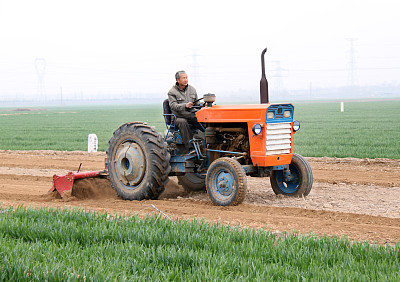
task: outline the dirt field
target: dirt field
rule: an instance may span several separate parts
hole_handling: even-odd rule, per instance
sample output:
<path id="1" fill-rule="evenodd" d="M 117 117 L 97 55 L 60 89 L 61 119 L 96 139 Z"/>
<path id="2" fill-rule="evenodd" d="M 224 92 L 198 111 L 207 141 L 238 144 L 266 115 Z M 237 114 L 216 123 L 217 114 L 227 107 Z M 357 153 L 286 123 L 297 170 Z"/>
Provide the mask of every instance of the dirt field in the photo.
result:
<path id="1" fill-rule="evenodd" d="M 42 206 L 64 208 L 74 207 L 98 211 L 104 210 L 113 214 L 138 214 L 142 215 L 162 212 L 162 216 L 175 217 L 186 219 L 197 218 L 212 222 L 218 221 L 233 227 L 256 227 L 277 232 L 292 231 L 304 233 L 326 234 L 330 236 L 344 236 L 352 239 L 393 243 L 400 241 L 400 160 L 377 159 L 373 160 L 361 159 L 308 158 L 314 172 L 314 187 L 307 198 L 291 198 L 274 195 L 269 184 L 269 179 L 248 178 L 248 191 L 244 204 L 234 207 L 225 207 L 213 206 L 206 193 L 185 193 L 172 176 L 161 199 L 156 201 L 124 201 L 118 198 L 107 179 L 88 179 L 77 182 L 72 192 L 61 199 L 56 194 L 46 192 L 52 187 L 52 174 L 64 175 L 69 171 L 76 171 L 80 163 L 83 163 L 81 171 L 104 169 L 104 153 L 39 151 L 0 151 L 0 204 L 4 207 L 22 205 L 33 207 Z"/>

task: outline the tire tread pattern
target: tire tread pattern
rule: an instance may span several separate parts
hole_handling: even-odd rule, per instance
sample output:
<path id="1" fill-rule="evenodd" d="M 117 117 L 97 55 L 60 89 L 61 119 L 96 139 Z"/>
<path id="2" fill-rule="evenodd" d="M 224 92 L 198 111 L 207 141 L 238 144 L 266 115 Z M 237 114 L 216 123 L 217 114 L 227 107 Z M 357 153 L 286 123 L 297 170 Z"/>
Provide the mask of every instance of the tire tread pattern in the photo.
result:
<path id="1" fill-rule="evenodd" d="M 165 189 L 165 186 L 168 181 L 168 175 L 171 169 L 169 161 L 170 161 L 170 155 L 161 135 L 152 127 L 140 122 L 131 122 L 121 125 L 113 134 L 113 135 L 109 141 L 109 147 L 107 150 L 107 158 L 108 176 L 111 182 L 112 187 L 115 189 L 120 197 L 127 200 L 157 199 Z M 114 179 L 114 176 L 109 173 L 113 170 L 112 166 L 113 156 L 117 147 L 122 143 L 124 138 L 128 138 L 133 135 L 135 139 L 139 139 L 143 145 L 142 149 L 146 151 L 145 155 L 149 157 L 150 159 L 147 164 L 145 175 L 136 192 L 132 193 L 125 188 L 124 189 L 119 180 Z"/>

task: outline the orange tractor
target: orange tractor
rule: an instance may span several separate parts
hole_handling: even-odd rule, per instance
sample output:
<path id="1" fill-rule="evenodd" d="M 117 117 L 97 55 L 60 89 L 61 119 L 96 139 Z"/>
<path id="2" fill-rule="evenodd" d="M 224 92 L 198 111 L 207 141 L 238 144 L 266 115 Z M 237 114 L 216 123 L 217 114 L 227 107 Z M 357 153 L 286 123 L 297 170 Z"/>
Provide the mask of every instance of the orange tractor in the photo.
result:
<path id="1" fill-rule="evenodd" d="M 264 49 L 261 55 L 262 73 L 260 84 L 260 96 L 261 104 L 247 105 L 214 105 L 215 94 L 204 94 L 204 106 L 197 109 L 196 116 L 203 129 L 196 131 L 191 142 L 193 150 L 187 153 L 179 131 L 175 124 L 175 117 L 170 111 L 168 100 L 164 101 L 164 113 L 167 129 L 164 137 L 153 128 L 145 123 L 137 122 L 124 124 L 117 129 L 109 141 L 106 164 L 108 177 L 112 186 L 121 198 L 130 200 L 157 199 L 163 191 L 169 176 L 177 176 L 179 183 L 188 191 L 206 190 L 214 204 L 225 206 L 239 204 L 244 200 L 247 188 L 247 175 L 254 177 L 269 177 L 273 191 L 277 194 L 299 197 L 308 195 L 312 187 L 313 177 L 311 167 L 305 158 L 293 152 L 293 135 L 300 127 L 300 123 L 293 120 L 294 108 L 292 104 L 270 104 L 268 97 L 268 83 L 265 77 L 264 55 L 267 49 Z"/>

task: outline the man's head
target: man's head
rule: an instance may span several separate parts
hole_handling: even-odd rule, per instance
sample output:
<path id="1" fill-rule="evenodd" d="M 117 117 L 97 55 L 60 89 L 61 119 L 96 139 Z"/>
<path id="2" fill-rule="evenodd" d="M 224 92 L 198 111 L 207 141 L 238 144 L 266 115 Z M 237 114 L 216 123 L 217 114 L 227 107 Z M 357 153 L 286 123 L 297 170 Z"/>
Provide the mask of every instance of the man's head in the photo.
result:
<path id="1" fill-rule="evenodd" d="M 183 71 L 177 71 L 175 75 L 176 81 L 181 89 L 182 89 L 188 85 L 188 78 L 186 72 L 182 70 Z"/>

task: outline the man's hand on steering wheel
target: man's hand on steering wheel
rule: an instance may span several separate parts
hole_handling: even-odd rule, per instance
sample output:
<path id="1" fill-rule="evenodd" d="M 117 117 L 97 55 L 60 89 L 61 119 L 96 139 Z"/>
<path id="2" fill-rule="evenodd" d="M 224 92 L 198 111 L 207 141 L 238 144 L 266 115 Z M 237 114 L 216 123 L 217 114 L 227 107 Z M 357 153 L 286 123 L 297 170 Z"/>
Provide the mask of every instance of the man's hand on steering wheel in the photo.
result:
<path id="1" fill-rule="evenodd" d="M 193 102 L 189 102 L 185 104 L 186 110 L 188 110 L 188 111 L 192 109 L 194 110 L 198 110 L 202 108 L 203 107 L 207 107 L 207 105 L 208 104 L 204 103 L 200 105 L 195 105 L 195 103 L 203 99 L 204 98 L 199 98 L 201 99 L 198 99 Z"/>

